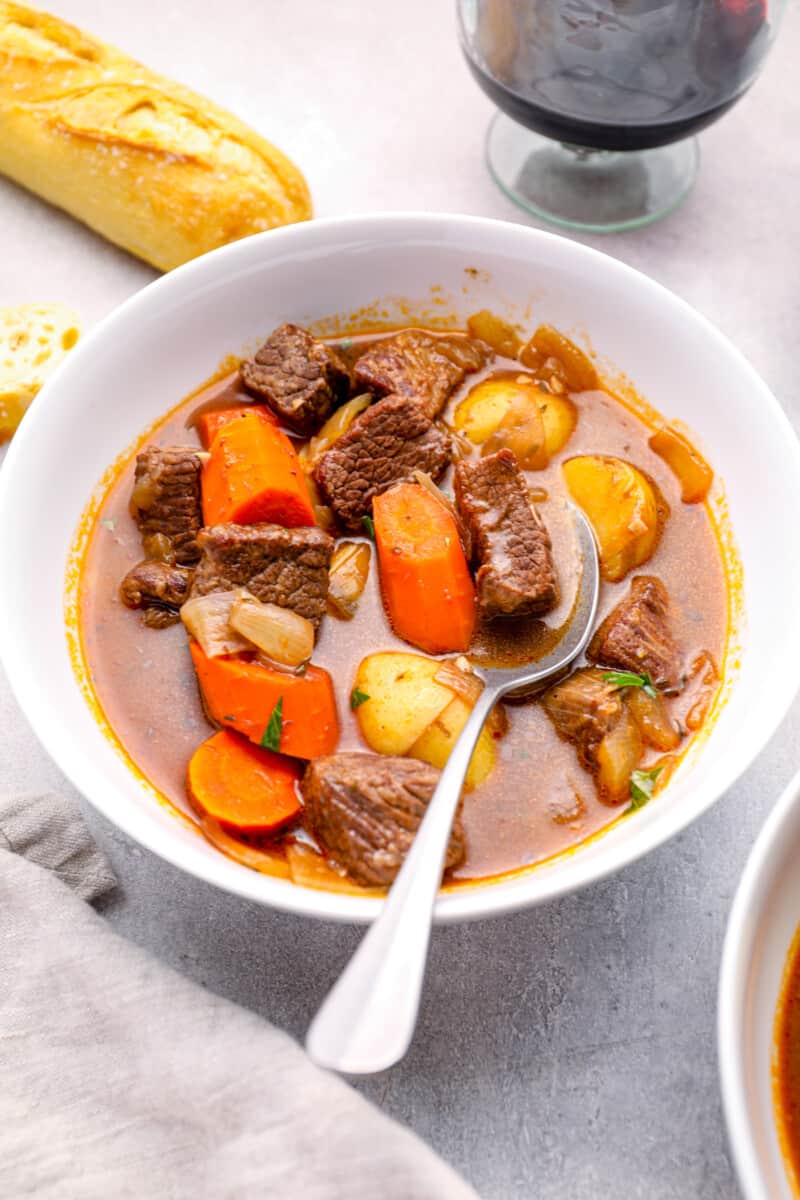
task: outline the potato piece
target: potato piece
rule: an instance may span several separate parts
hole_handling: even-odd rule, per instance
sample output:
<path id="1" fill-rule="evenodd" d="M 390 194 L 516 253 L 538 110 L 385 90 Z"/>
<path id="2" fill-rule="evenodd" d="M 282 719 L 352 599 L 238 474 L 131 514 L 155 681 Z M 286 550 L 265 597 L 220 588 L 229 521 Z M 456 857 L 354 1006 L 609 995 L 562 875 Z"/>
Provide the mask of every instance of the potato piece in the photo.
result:
<path id="1" fill-rule="evenodd" d="M 468 319 L 467 326 L 470 335 L 485 342 L 499 355 L 510 358 L 516 358 L 521 345 L 521 341 L 514 327 L 494 314 L 487 310 L 482 310 Z"/>
<path id="2" fill-rule="evenodd" d="M 536 331 L 530 340 L 519 353 L 519 358 L 523 365 L 539 370 L 549 359 L 556 359 L 563 369 L 560 373 L 571 392 L 577 392 L 598 388 L 598 379 L 596 370 L 586 354 L 576 345 L 553 327 L 548 325 L 542 325 Z"/>
<path id="3" fill-rule="evenodd" d="M 30 404 L 48 377 L 78 340 L 80 325 L 75 311 L 59 303 L 30 304 L 0 308 L 0 443 L 11 438 Z"/>
<path id="4" fill-rule="evenodd" d="M 626 702 L 639 730 L 645 744 L 661 751 L 675 750 L 680 745 L 681 735 L 669 715 L 666 702 L 661 694 L 648 695 L 643 688 L 633 687 L 626 689 Z"/>
<path id="5" fill-rule="evenodd" d="M 482 445 L 491 435 L 504 417 L 513 399 L 524 389 L 535 388 L 533 381 L 524 385 L 506 376 L 488 378 L 475 385 L 458 405 L 454 415 L 455 429 L 465 434 L 474 445 Z"/>
<path id="6" fill-rule="evenodd" d="M 491 377 L 477 384 L 457 406 L 454 417 L 455 428 L 466 435 L 474 445 L 484 445 L 495 434 L 500 435 L 503 422 L 519 426 L 522 416 L 530 414 L 532 401 L 538 408 L 543 430 L 544 452 L 535 456 L 541 467 L 546 466 L 550 457 L 561 450 L 574 431 L 577 423 L 577 409 L 571 400 L 564 396 L 552 394 L 539 387 L 531 377 L 521 374 L 515 377 L 508 375 Z M 539 422 L 534 418 L 529 419 L 529 425 L 539 427 Z M 510 441 L 502 443 L 515 450 Z M 539 469 L 537 466 L 523 469 Z"/>
<path id="7" fill-rule="evenodd" d="M 648 443 L 651 449 L 665 461 L 677 478 L 681 486 L 682 501 L 689 504 L 699 502 L 705 499 L 713 481 L 713 472 L 710 466 L 686 437 L 673 426 L 665 426 L 652 435 Z"/>
<path id="8" fill-rule="evenodd" d="M 599 744 L 596 755 L 597 769 L 597 782 L 599 797 L 605 804 L 620 804 L 629 797 L 630 778 L 633 770 L 638 766 L 643 751 L 642 740 L 637 725 L 628 709 L 623 706 L 621 716 L 612 729 Z"/>
<path id="9" fill-rule="evenodd" d="M 547 466 L 548 458 L 545 447 L 545 431 L 539 404 L 531 388 L 515 392 L 498 426 L 484 443 L 482 451 L 483 456 L 493 454 L 502 449 L 508 449 L 513 452 L 521 468 L 526 471 L 540 470 Z"/>
<path id="10" fill-rule="evenodd" d="M 451 750 L 469 717 L 472 707 L 467 701 L 457 696 L 450 703 L 434 720 L 407 752 L 412 757 L 423 760 L 440 769 L 445 766 Z M 466 789 L 472 789 L 485 781 L 494 769 L 497 756 L 495 742 L 488 724 L 481 732 L 466 775 L 465 783 Z"/>
<path id="11" fill-rule="evenodd" d="M 453 699 L 453 692 L 433 678 L 442 664 L 436 660 L 411 653 L 389 651 L 369 655 L 362 660 L 357 671 L 353 692 L 369 698 L 358 704 L 355 712 L 362 735 L 372 750 L 387 755 L 403 755 L 410 748 Z"/>
<path id="12" fill-rule="evenodd" d="M 570 494 L 589 519 L 598 542 L 601 572 L 604 578 L 613 582 L 619 581 L 632 569 L 639 566 L 652 556 L 658 543 L 668 508 L 652 482 L 632 464 L 612 456 L 588 455 L 571 458 L 564 463 L 563 470 Z"/>
<path id="13" fill-rule="evenodd" d="M 575 404 L 565 396 L 558 396 L 542 389 L 531 377 L 524 374 L 514 377 L 507 374 L 480 381 L 458 405 L 453 423 L 459 432 L 465 433 L 473 445 L 484 445 L 506 420 L 517 426 L 522 415 L 531 411 L 531 400 L 537 404 L 545 434 L 545 453 L 548 458 L 562 449 L 575 430 L 579 416 Z M 534 415 L 531 421 L 540 426 Z"/>
<path id="14" fill-rule="evenodd" d="M 561 451 L 573 433 L 577 425 L 578 415 L 575 404 L 566 397 L 547 393 L 539 389 L 539 405 L 544 429 L 545 443 L 545 452 L 548 459 Z"/>

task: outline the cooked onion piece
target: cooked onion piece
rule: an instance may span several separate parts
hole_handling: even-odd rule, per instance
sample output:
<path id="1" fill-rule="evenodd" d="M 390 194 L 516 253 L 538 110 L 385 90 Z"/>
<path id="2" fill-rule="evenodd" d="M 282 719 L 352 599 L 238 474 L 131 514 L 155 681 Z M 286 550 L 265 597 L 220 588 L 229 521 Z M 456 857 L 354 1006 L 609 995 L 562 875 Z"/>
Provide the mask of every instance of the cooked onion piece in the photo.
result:
<path id="1" fill-rule="evenodd" d="M 333 511 L 330 507 L 324 504 L 317 484 L 312 474 L 306 474 L 306 484 L 318 526 L 327 532 L 334 530 L 335 522 Z M 303 450 L 298 457 L 303 458 Z"/>
<path id="2" fill-rule="evenodd" d="M 498 354 L 505 357 L 516 358 L 520 349 L 521 341 L 515 328 L 510 324 L 487 310 L 482 310 L 468 319 L 467 324 L 470 335 L 486 343 Z"/>
<path id="3" fill-rule="evenodd" d="M 245 866 L 262 873 L 284 878 L 290 878 L 290 868 L 285 858 L 279 851 L 255 846 L 232 836 L 213 818 L 203 815 L 198 822 L 205 835 L 211 843 L 234 860 Z"/>
<path id="4" fill-rule="evenodd" d="M 371 405 L 373 397 L 368 392 L 354 397 L 338 408 L 315 435 L 300 452 L 300 456 L 308 466 L 313 466 L 322 454 L 330 448 L 348 429 L 357 416 Z"/>
<path id="5" fill-rule="evenodd" d="M 705 723 L 719 688 L 720 676 L 712 656 L 706 651 L 701 651 L 691 663 L 688 674 L 685 693 L 681 698 L 687 710 L 684 720 L 687 729 L 691 732 L 697 732 Z"/>
<path id="6" fill-rule="evenodd" d="M 590 390 L 598 387 L 598 378 L 595 368 L 585 353 L 571 341 L 553 327 L 548 325 L 542 325 L 536 331 L 530 340 L 520 351 L 519 359 L 526 366 L 545 374 L 552 367 L 552 374 L 562 377 L 570 392 Z"/>
<path id="7" fill-rule="evenodd" d="M 364 542 L 343 541 L 337 546 L 332 558 L 329 573 L 328 607 L 332 614 L 346 620 L 353 618 L 368 577 L 371 557 L 371 547 Z"/>
<path id="8" fill-rule="evenodd" d="M 459 665 L 459 660 L 447 659 L 440 661 L 434 676 L 435 681 L 449 688 L 473 707 L 483 689 L 483 683 L 475 674 L 470 672 L 468 661 L 462 657 L 460 661 L 463 665 Z"/>
<path id="9" fill-rule="evenodd" d="M 645 744 L 662 751 L 676 750 L 681 740 L 681 735 L 670 717 L 665 700 L 659 692 L 654 695 L 649 694 L 642 688 L 635 687 L 626 689 L 626 702 L 639 730 Z"/>
<path id="10" fill-rule="evenodd" d="M 205 654 L 209 657 L 238 653 L 252 648 L 251 643 L 232 628 L 229 622 L 232 605 L 241 596 L 242 588 L 227 591 L 215 592 L 189 599 L 180 609 L 180 617 L 190 635 L 198 642 Z"/>
<path id="11" fill-rule="evenodd" d="M 229 622 L 232 630 L 246 639 L 274 662 L 291 667 L 296 667 L 309 660 L 313 652 L 315 635 L 312 623 L 291 609 L 259 601 L 253 596 L 243 590 L 234 601 L 230 609 Z"/>
<path id="12" fill-rule="evenodd" d="M 597 765 L 597 784 L 600 798 L 607 803 L 616 804 L 628 799 L 631 775 L 642 757 L 642 739 L 637 725 L 627 707 L 623 706 L 620 718 L 599 744 L 596 755 Z"/>
<path id="13" fill-rule="evenodd" d="M 326 891 L 367 896 L 383 895 L 383 889 L 359 886 L 348 875 L 332 866 L 325 857 L 308 846 L 296 843 L 287 846 L 286 853 L 288 872 L 293 883 L 302 886 Z"/>
<path id="14" fill-rule="evenodd" d="M 447 510 L 458 524 L 460 520 L 454 501 L 443 492 L 433 480 L 429 474 L 416 468 L 413 472 L 413 477 L 416 482 L 433 496 Z"/>
<path id="15" fill-rule="evenodd" d="M 649 440 L 649 447 L 666 462 L 680 483 L 682 501 L 689 504 L 699 502 L 705 499 L 713 481 L 713 471 L 699 452 L 683 434 L 673 426 L 668 425 L 657 431 Z"/>

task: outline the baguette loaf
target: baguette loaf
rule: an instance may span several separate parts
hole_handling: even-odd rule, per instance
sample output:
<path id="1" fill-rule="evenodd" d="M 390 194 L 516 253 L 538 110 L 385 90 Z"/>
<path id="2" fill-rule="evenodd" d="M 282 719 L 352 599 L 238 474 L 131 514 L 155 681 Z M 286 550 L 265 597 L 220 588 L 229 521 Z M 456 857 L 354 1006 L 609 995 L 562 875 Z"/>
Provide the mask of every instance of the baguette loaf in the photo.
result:
<path id="1" fill-rule="evenodd" d="M 304 177 L 288 158 L 232 115 L 184 87 L 162 77 L 111 47 L 54 17 L 19 4 L 0 1 L 0 171 L 81 220 L 111 240 L 164 271 L 229 241 L 277 226 L 310 218 L 312 206 Z"/>

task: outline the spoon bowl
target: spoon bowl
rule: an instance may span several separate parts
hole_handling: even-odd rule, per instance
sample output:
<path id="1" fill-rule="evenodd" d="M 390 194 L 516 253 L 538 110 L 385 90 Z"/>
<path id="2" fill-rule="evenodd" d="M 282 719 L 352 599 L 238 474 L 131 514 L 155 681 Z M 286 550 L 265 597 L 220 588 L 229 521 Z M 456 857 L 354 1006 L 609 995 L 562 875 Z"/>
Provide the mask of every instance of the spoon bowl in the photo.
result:
<path id="1" fill-rule="evenodd" d="M 569 507 L 575 528 L 577 554 L 581 567 L 580 582 L 570 620 L 562 637 L 547 655 L 521 667 L 505 668 L 473 667 L 473 671 L 484 683 L 486 687 L 497 691 L 496 700 L 505 695 L 523 698 L 539 685 L 567 668 L 584 650 L 592 634 L 599 593 L 599 561 L 593 532 L 587 519 L 580 509 L 570 503 Z"/>

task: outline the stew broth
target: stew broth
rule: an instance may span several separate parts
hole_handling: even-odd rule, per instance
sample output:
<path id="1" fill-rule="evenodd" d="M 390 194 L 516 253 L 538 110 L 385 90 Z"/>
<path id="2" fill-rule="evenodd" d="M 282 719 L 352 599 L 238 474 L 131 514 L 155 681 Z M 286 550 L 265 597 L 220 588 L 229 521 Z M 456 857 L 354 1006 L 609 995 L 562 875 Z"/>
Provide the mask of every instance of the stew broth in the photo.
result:
<path id="1" fill-rule="evenodd" d="M 153 630 L 119 600 L 120 579 L 142 558 L 141 538 L 129 511 L 136 451 L 125 461 L 101 503 L 87 546 L 79 593 L 80 630 L 92 686 L 110 727 L 140 772 L 178 809 L 191 816 L 185 793 L 186 767 L 196 747 L 215 730 L 204 714 L 183 625 Z M 561 466 L 565 459 L 582 454 L 614 455 L 631 461 L 654 481 L 672 510 L 654 555 L 640 570 L 659 577 L 669 590 L 674 632 L 688 662 L 704 651 L 721 667 L 725 655 L 728 615 L 726 576 L 715 528 L 707 504 L 682 504 L 679 483 L 663 460 L 647 446 L 653 428 L 610 393 L 598 389 L 573 396 L 579 412 L 578 427 L 545 469 L 527 476 L 550 533 L 561 584 L 561 602 L 543 621 L 526 617 L 479 630 L 469 657 L 506 665 L 539 657 L 549 649 L 572 611 L 577 583 L 577 570 Z M 449 882 L 483 879 L 538 863 L 582 842 L 613 822 L 622 811 L 599 802 L 592 776 L 580 766 L 573 746 L 560 739 L 540 704 L 531 701 L 507 705 L 509 728 L 498 744 L 497 766 L 488 780 L 464 796 L 463 819 L 467 845 L 467 859 L 447 877 Z M 352 621 L 324 618 L 312 661 L 330 672 L 335 684 L 341 729 L 339 749 L 367 749 L 348 701 L 357 666 L 365 654 L 380 650 L 414 650 L 392 634 L 381 599 L 374 546 L 368 582 Z M 200 445 L 192 422 L 200 410 L 249 403 L 235 372 L 187 398 L 147 435 L 147 443 Z M 629 589 L 630 575 L 618 583 L 602 582 L 599 621 Z M 451 399 L 443 416 L 448 424 L 459 401 L 482 376 L 471 375 Z M 369 335 L 348 339 L 346 353 L 352 360 L 376 337 Z M 482 374 L 521 370 L 519 363 L 497 357 Z M 668 701 L 676 716 L 685 715 L 686 697 Z M 650 751 L 642 766 L 659 757 Z"/>
<path id="2" fill-rule="evenodd" d="M 774 1097 L 780 1144 L 796 1193 L 800 1187 L 800 933 L 795 936 L 787 963 L 775 1024 L 774 1069 L 773 1075 Z"/>

